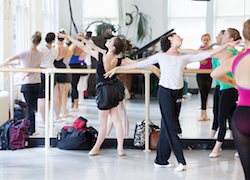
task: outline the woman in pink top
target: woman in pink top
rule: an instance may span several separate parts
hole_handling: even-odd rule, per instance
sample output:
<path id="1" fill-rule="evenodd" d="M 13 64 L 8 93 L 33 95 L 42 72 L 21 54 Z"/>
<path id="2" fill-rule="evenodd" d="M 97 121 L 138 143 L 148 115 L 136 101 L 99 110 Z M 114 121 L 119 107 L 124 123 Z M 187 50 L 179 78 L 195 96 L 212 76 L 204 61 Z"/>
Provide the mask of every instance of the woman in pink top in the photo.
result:
<path id="1" fill-rule="evenodd" d="M 245 41 L 245 47 L 246 51 L 236 57 L 234 56 L 223 63 L 212 72 L 211 76 L 216 79 L 224 83 L 238 87 L 239 99 L 236 110 L 234 111 L 232 123 L 232 128 L 234 139 L 235 145 L 239 153 L 239 154 L 245 175 L 245 179 L 250 179 L 250 119 L 250 73 L 249 69 L 250 65 L 250 19 L 244 23 L 243 34 Z M 227 77 L 227 73 L 232 71 L 234 79 L 228 76 Z"/>
<path id="2" fill-rule="evenodd" d="M 35 133 L 35 115 L 34 111 L 36 110 L 38 97 L 40 89 L 40 85 L 41 81 L 40 73 L 29 72 L 22 73 L 22 81 L 21 92 L 23 93 L 27 106 L 27 118 L 30 122 L 29 132 L 30 136 L 38 133 Z M 29 50 L 24 51 L 21 53 L 17 55 L 13 56 L 9 58 L 1 64 L 0 63 L 0 67 L 4 66 L 10 63 L 11 61 L 19 59 L 22 68 L 40 68 L 40 65 L 42 61 L 43 56 L 42 52 L 37 50 L 37 47 L 40 43 L 42 38 L 40 32 L 36 32 L 31 38 L 31 46 Z"/>
<path id="3" fill-rule="evenodd" d="M 197 74 L 196 76 L 199 89 L 201 96 L 201 117 L 198 119 L 201 121 L 205 120 L 209 120 L 211 119 L 207 117 L 207 111 L 206 113 L 207 106 L 207 102 L 211 86 L 212 82 L 212 77 L 211 79 L 210 74 Z M 200 66 L 199 69 L 212 69 L 212 61 L 211 57 L 200 62 Z M 204 34 L 201 39 L 202 43 L 202 44 L 200 47 L 200 49 L 202 49 L 208 46 L 210 41 L 210 35 L 208 34 Z"/>

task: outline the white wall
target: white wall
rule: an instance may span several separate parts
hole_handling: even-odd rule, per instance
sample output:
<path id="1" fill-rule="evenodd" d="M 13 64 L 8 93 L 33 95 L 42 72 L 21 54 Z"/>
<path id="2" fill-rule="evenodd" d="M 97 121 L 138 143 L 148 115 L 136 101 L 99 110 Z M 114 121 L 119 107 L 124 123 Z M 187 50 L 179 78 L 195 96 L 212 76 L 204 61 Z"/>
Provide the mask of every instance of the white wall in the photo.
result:
<path id="1" fill-rule="evenodd" d="M 58 3 L 59 24 L 59 29 L 63 28 L 66 29 L 66 30 L 69 35 L 70 29 L 70 16 L 69 5 L 68 0 L 59 0 Z M 83 4 L 82 0 L 71 0 L 71 4 L 72 8 L 73 16 L 75 23 L 78 29 L 78 31 L 82 31 L 83 18 L 82 15 L 82 4 Z M 72 34 L 76 34 L 75 30 L 74 29 L 72 25 Z"/>

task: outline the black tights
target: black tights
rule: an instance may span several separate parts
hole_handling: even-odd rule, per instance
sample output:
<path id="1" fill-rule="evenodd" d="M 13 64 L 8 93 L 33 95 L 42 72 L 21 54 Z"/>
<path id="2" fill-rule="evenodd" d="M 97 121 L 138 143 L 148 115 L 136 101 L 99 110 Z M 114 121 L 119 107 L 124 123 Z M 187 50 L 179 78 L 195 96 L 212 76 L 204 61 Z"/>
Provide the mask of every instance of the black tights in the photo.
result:
<path id="1" fill-rule="evenodd" d="M 206 110 L 207 98 L 211 88 L 212 79 L 210 75 L 211 74 L 197 74 L 197 81 L 199 88 L 201 96 L 201 108 L 202 110 Z"/>
<path id="2" fill-rule="evenodd" d="M 248 130 L 248 134 L 244 134 L 234 125 L 237 123 L 243 123 L 241 122 L 243 119 L 247 119 L 248 121 L 248 126 L 249 128 L 250 120 L 250 107 L 240 107 L 240 106 L 236 108 L 233 118 L 232 127 L 234 139 L 234 142 L 239 154 L 240 158 L 243 168 L 245 174 L 245 178 L 246 180 L 250 180 L 250 134 Z M 245 127 L 242 128 L 245 129 Z"/>
<path id="3" fill-rule="evenodd" d="M 219 107 L 217 106 L 219 106 L 220 90 L 220 86 L 218 85 L 216 85 L 214 90 L 213 101 L 213 112 L 214 116 L 213 120 L 212 129 L 213 130 L 217 131 L 218 127 L 218 111 Z M 231 116 L 228 116 L 227 120 L 228 119 L 229 130 L 233 130 L 231 128 Z"/>
<path id="4" fill-rule="evenodd" d="M 226 120 L 228 117 L 232 117 L 234 111 L 236 107 L 236 101 L 238 97 L 238 93 L 236 89 L 232 88 L 224 90 L 222 90 L 220 94 L 219 104 L 218 115 L 219 130 L 218 134 L 217 141 L 222 142 L 224 141 L 224 139 L 226 131 Z"/>

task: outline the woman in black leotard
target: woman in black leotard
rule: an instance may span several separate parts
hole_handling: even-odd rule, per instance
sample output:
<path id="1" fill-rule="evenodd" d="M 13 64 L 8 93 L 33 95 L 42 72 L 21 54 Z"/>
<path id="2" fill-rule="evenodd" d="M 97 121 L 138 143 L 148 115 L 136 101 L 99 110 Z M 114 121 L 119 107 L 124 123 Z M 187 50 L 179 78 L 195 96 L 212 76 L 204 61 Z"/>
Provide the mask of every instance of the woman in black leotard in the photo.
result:
<path id="1" fill-rule="evenodd" d="M 118 58 L 115 56 L 127 49 L 124 41 L 117 37 L 114 37 L 108 40 L 105 45 L 108 49 L 108 52 L 106 54 L 101 48 L 100 51 L 90 49 L 79 41 L 75 39 L 70 36 L 58 33 L 58 36 L 62 38 L 67 38 L 80 48 L 82 48 L 85 52 L 89 54 L 98 60 L 96 64 L 96 84 L 97 82 L 96 89 L 97 89 L 96 96 L 96 100 L 97 106 L 99 110 L 99 119 L 100 127 L 96 143 L 92 149 L 89 153 L 90 156 L 97 155 L 102 144 L 105 138 L 107 130 L 107 121 L 109 114 L 115 126 L 118 144 L 117 151 L 118 155 L 122 156 L 124 155 L 123 148 L 123 130 L 121 122 L 119 116 L 117 107 L 119 103 L 119 91 L 113 84 L 118 80 L 114 77 L 105 79 L 103 75 L 108 71 L 118 65 Z M 89 43 L 85 38 L 83 42 Z"/>
<path id="2" fill-rule="evenodd" d="M 54 101 L 55 105 L 54 107 L 56 116 L 54 122 L 57 123 L 65 121 L 65 120 L 60 117 L 60 113 L 62 105 L 62 101 L 66 90 L 67 78 L 67 74 L 65 73 L 56 73 L 55 76 L 55 83 L 56 83 L 55 87 L 54 96 L 55 96 Z M 58 55 L 54 62 L 54 66 L 57 68 L 61 68 L 66 69 L 66 65 L 63 61 L 65 56 L 67 52 L 67 47 L 63 46 L 64 38 L 58 38 L 57 44 L 56 48 L 58 52 Z M 66 34 L 66 32 L 65 30 L 61 30 L 59 31 Z"/>

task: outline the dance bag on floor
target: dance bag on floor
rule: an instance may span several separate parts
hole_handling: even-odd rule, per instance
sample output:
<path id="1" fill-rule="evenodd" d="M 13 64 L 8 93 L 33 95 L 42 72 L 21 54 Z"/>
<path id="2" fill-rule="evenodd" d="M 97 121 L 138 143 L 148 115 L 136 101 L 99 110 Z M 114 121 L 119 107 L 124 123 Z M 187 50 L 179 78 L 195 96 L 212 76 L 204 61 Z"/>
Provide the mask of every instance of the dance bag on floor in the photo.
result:
<path id="1" fill-rule="evenodd" d="M 57 137 L 57 145 L 59 149 L 72 150 L 90 150 L 94 144 L 97 138 L 98 133 L 96 129 L 90 126 L 91 127 L 87 127 L 86 122 L 87 124 L 87 120 L 81 116 L 74 121 L 73 126 L 64 126 L 58 134 Z"/>
<path id="2" fill-rule="evenodd" d="M 0 149 L 5 150 L 13 150 L 25 148 L 25 144 L 26 140 L 29 135 L 29 129 L 30 123 L 28 119 L 23 119 L 19 120 L 15 119 L 12 119 L 8 120 L 0 126 Z"/>
<path id="3" fill-rule="evenodd" d="M 150 149 L 152 150 L 156 150 L 157 148 L 158 138 L 160 133 L 160 129 L 156 129 L 156 130 L 151 132 L 150 137 Z"/>
<path id="4" fill-rule="evenodd" d="M 20 119 L 24 119 L 26 116 L 27 112 L 27 108 L 26 103 L 20 100 L 16 99 L 14 102 L 14 118 L 20 120 Z"/>
<path id="5" fill-rule="evenodd" d="M 138 122 L 135 127 L 134 138 L 134 143 L 133 141 L 134 146 L 140 149 L 144 149 L 145 147 L 145 120 L 141 121 L 143 122 Z M 152 134 L 150 133 L 156 130 L 161 128 L 160 127 L 156 125 L 151 121 L 149 119 L 149 134 Z"/>

